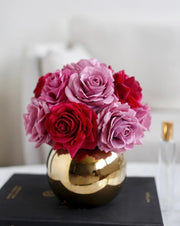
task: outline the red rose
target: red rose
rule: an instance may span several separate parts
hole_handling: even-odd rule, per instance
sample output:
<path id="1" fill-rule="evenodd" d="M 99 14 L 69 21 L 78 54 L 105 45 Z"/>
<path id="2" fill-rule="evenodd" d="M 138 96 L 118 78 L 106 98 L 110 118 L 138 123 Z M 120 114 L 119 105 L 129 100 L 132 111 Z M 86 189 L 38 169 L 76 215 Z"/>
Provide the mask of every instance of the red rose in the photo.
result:
<path id="1" fill-rule="evenodd" d="M 46 115 L 46 120 L 45 124 L 46 128 L 55 144 L 54 147 L 55 150 L 62 149 L 67 150 L 70 154 L 72 158 L 73 158 L 80 148 L 90 149 L 94 149 L 97 144 L 97 123 L 96 121 L 97 117 L 96 113 L 85 105 L 80 103 L 62 103 L 57 105 L 56 105 L 51 108 L 51 113 Z"/>
<path id="2" fill-rule="evenodd" d="M 143 105 L 141 105 L 142 93 L 142 89 L 138 81 L 136 81 L 134 77 L 129 77 L 129 76 L 125 74 L 124 70 L 114 74 L 113 76 L 115 81 L 114 83 L 115 93 L 121 103 L 127 103 L 131 106 L 130 107 L 134 109 Z"/>
<path id="3" fill-rule="evenodd" d="M 37 84 L 36 87 L 33 92 L 34 92 L 36 98 L 38 98 L 40 96 L 41 92 L 42 89 L 45 83 L 46 76 L 47 78 L 49 76 L 53 73 L 48 73 L 44 76 L 41 76 L 39 79 Z"/>

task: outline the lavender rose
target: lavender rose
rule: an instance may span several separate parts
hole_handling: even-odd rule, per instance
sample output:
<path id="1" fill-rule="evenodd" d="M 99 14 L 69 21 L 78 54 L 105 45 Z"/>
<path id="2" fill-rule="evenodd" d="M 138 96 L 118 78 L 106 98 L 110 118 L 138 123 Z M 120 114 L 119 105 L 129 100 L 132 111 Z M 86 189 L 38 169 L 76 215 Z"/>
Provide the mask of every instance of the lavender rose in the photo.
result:
<path id="1" fill-rule="evenodd" d="M 138 119 L 141 125 L 143 126 L 144 130 L 145 131 L 149 131 L 149 130 L 151 123 L 151 112 L 150 107 L 147 104 L 143 105 L 143 106 L 136 109 L 136 116 Z"/>
<path id="2" fill-rule="evenodd" d="M 64 69 L 68 70 L 72 73 L 70 77 L 69 82 L 65 90 L 66 95 L 69 100 L 73 102 L 86 104 L 89 107 L 97 112 L 97 111 L 110 104 L 114 101 L 115 97 L 114 92 L 114 86 L 113 82 L 114 82 L 112 74 L 112 70 L 110 69 L 105 65 L 94 59 L 90 60 L 82 60 L 80 61 L 76 64 L 69 65 L 64 68 Z"/>
<path id="3" fill-rule="evenodd" d="M 46 103 L 41 101 L 36 98 L 32 98 L 30 103 L 27 108 L 28 111 L 29 112 L 23 115 L 24 119 L 25 128 L 26 132 L 26 135 L 31 134 L 29 141 L 36 142 L 36 146 L 34 147 L 39 147 L 42 143 L 46 143 L 47 144 L 52 145 L 53 143 L 44 125 L 45 121 L 45 115 L 50 112 L 49 108 Z"/>
<path id="4" fill-rule="evenodd" d="M 99 149 L 105 151 L 105 152 L 112 151 L 119 153 L 133 148 L 135 144 L 142 144 L 141 139 L 144 135 L 143 132 L 144 132 L 143 128 L 136 117 L 136 112 L 130 108 L 128 104 L 113 103 L 113 104 L 103 109 L 98 115 L 98 145 Z"/>

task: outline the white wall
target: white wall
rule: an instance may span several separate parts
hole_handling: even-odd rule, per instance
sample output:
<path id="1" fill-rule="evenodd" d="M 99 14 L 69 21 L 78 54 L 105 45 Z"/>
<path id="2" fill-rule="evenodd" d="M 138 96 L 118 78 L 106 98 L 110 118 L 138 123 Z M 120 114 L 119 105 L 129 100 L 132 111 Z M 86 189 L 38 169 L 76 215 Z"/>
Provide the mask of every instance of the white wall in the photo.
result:
<path id="1" fill-rule="evenodd" d="M 150 16 L 162 14 L 168 16 L 170 15 L 174 17 L 178 15 L 180 7 L 180 3 L 177 1 L 163 1 L 129 0 L 124 1 L 116 0 L 28 0 L 0 0 L 0 146 L 0 166 L 12 164 L 22 164 L 24 161 L 23 156 L 21 132 L 21 94 L 21 76 L 24 52 L 27 46 L 34 43 L 67 41 L 69 32 L 68 31 L 68 21 L 73 15 L 100 14 L 106 17 L 118 17 L 124 15 L 122 14 L 129 15 L 149 14 Z"/>

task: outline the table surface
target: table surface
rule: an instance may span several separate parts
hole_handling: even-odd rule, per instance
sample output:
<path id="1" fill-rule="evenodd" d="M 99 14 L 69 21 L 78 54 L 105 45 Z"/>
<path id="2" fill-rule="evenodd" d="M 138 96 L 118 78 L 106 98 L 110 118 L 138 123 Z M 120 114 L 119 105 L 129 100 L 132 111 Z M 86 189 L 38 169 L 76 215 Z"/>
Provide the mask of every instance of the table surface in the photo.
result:
<path id="1" fill-rule="evenodd" d="M 164 222 L 164 226 L 180 226 L 180 164 L 176 164 L 175 170 L 175 174 L 174 195 L 175 199 L 174 205 L 171 211 L 162 211 L 163 220 Z M 15 173 L 21 173 L 42 174 L 46 174 L 46 166 L 44 165 L 29 165 L 25 166 L 21 166 L 5 167 L 0 167 L 0 189 L 6 181 Z M 127 176 L 152 176 L 156 178 L 157 172 L 157 164 L 155 163 L 150 163 L 132 162 L 128 162 L 127 167 Z M 160 204 L 161 206 L 161 201 Z"/>

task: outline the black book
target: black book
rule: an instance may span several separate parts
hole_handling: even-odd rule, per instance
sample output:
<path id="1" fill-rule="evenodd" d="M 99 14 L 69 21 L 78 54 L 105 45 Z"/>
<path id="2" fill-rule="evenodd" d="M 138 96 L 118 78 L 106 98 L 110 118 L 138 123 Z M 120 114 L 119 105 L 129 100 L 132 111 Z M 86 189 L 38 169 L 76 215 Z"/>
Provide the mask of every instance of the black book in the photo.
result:
<path id="1" fill-rule="evenodd" d="M 163 226 L 162 218 L 157 193 L 154 178 L 150 177 L 149 178 L 141 177 L 127 177 L 123 186 L 119 194 L 112 201 L 105 205 L 98 207 L 89 209 L 71 208 L 64 203 L 60 202 L 53 194 L 49 186 L 46 175 L 18 174 L 14 174 L 2 188 L 0 191 L 0 226 L 55 226 L 60 225 L 71 226 L 88 226 L 92 225 L 105 226 L 111 225 L 128 226 Z"/>

